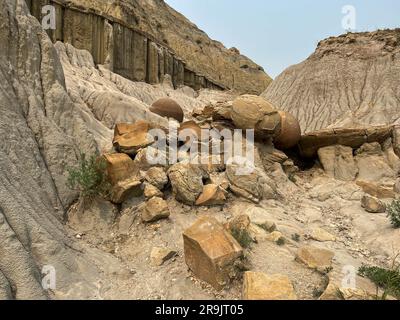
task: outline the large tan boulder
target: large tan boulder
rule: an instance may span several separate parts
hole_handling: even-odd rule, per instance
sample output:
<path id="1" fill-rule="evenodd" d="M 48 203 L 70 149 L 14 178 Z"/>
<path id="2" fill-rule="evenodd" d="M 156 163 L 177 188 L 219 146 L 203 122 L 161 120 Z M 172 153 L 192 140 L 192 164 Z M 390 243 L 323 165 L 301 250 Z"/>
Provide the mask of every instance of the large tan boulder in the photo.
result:
<path id="1" fill-rule="evenodd" d="M 129 156 L 125 154 L 119 153 L 113 154 L 107 154 L 103 156 L 106 162 L 106 168 L 107 172 L 111 185 L 111 190 L 110 194 L 112 202 L 119 204 L 123 202 L 131 197 L 135 197 L 139 196 L 143 193 L 141 186 L 142 182 L 139 176 L 139 171 L 133 160 Z"/>
<path id="2" fill-rule="evenodd" d="M 146 121 L 139 120 L 133 124 L 129 124 L 121 123 L 116 125 L 114 131 L 114 136 L 113 145 L 119 152 L 129 154 L 135 154 L 141 149 L 151 145 L 154 141 L 152 137 L 148 133 L 150 129 L 150 124 Z"/>
<path id="3" fill-rule="evenodd" d="M 137 176 L 139 173 L 139 171 L 133 160 L 127 155 L 122 153 L 116 153 L 112 154 L 107 154 L 103 155 L 104 160 L 105 159 L 107 166 L 106 168 L 109 179 L 112 184 L 116 184 L 117 183 L 133 176 Z"/>
<path id="4" fill-rule="evenodd" d="M 242 254 L 242 249 L 235 239 L 230 234 L 215 218 L 205 216 L 200 218 L 189 228 L 183 232 L 185 261 L 188 266 L 196 277 L 210 284 L 215 288 L 219 290 L 225 285 L 230 282 L 231 278 L 235 270 L 234 263 Z"/>
<path id="5" fill-rule="evenodd" d="M 234 100 L 232 106 L 231 117 L 233 122 L 237 128 L 244 129 L 261 129 L 258 124 L 264 120 L 265 115 L 274 115 L 276 121 L 268 123 L 268 125 L 264 122 L 264 128 L 268 133 L 273 134 L 279 125 L 280 121 L 280 117 L 276 109 L 273 105 L 263 98 L 258 96 L 250 95 L 242 95 Z"/>
<path id="6" fill-rule="evenodd" d="M 319 248 L 312 246 L 304 246 L 299 248 L 296 255 L 296 260 L 306 265 L 311 269 L 315 269 L 322 272 L 327 272 L 331 267 L 334 254 L 332 251 L 325 249 Z"/>
<path id="7" fill-rule="evenodd" d="M 179 122 L 183 122 L 184 117 L 184 113 L 182 109 L 178 103 L 174 100 L 170 98 L 161 98 L 153 103 L 151 107 L 150 106 L 150 111 L 159 115 L 163 117 L 169 118 L 173 118 Z"/>
<path id="8" fill-rule="evenodd" d="M 290 280 L 286 275 L 277 274 L 273 275 L 268 275 L 264 273 L 258 272 L 253 272 L 247 271 L 244 275 L 242 297 L 245 300 L 297 300 L 293 285 Z"/>
<path id="9" fill-rule="evenodd" d="M 150 255 L 150 261 L 152 266 L 160 266 L 164 264 L 167 261 L 176 256 L 177 252 L 171 249 L 163 247 L 153 247 L 153 248 Z"/>
<path id="10" fill-rule="evenodd" d="M 232 104 L 232 109 L 230 116 L 235 126 L 241 129 L 254 129 L 256 138 L 259 139 L 264 140 L 270 137 L 274 137 L 274 142 L 277 147 L 281 149 L 288 149 L 296 145 L 300 139 L 301 135 L 301 130 L 297 119 L 287 112 L 279 111 L 269 102 L 260 96 L 246 95 L 242 95 L 234 100 Z"/>
<path id="11" fill-rule="evenodd" d="M 326 173 L 330 176 L 338 180 L 348 181 L 352 181 L 357 177 L 358 169 L 353 156 L 353 148 L 339 145 L 333 145 L 335 146 L 330 146 L 319 149 L 318 152 L 319 159 Z"/>
<path id="12" fill-rule="evenodd" d="M 283 111 L 278 111 L 281 121 L 279 130 L 275 134 L 273 141 L 277 149 L 284 150 L 289 149 L 297 145 L 300 140 L 301 136 L 301 129 L 298 120 L 291 114 L 287 112 Z"/>
<path id="13" fill-rule="evenodd" d="M 193 205 L 195 204 L 198 198 L 203 191 L 203 179 L 208 177 L 208 174 L 203 170 L 201 166 L 188 163 L 179 163 L 170 167 L 168 171 L 168 176 L 171 182 L 173 193 L 176 199 L 186 204 Z"/>

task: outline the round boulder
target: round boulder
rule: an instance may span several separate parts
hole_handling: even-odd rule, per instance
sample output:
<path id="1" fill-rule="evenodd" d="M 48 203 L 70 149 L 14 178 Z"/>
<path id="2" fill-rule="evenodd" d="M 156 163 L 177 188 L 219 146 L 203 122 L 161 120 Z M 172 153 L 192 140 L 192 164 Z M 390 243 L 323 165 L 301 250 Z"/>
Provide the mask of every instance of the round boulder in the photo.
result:
<path id="1" fill-rule="evenodd" d="M 298 120 L 293 116 L 290 113 L 282 111 L 278 111 L 281 118 L 280 129 L 279 133 L 276 134 L 274 138 L 274 144 L 276 148 L 284 150 L 289 149 L 297 145 L 300 140 L 301 136 L 301 129 Z"/>
<path id="2" fill-rule="evenodd" d="M 231 114 L 232 120 L 236 127 L 242 129 L 257 129 L 257 125 L 261 122 L 266 115 L 276 112 L 275 108 L 268 101 L 261 97 L 252 95 L 243 95 L 233 100 L 232 110 Z"/>
<path id="3" fill-rule="evenodd" d="M 181 123 L 182 122 L 183 122 L 184 117 L 184 113 L 182 109 L 178 103 L 172 99 L 168 98 L 162 98 L 154 102 L 150 108 L 150 111 L 163 117 L 172 118 L 176 120 Z"/>

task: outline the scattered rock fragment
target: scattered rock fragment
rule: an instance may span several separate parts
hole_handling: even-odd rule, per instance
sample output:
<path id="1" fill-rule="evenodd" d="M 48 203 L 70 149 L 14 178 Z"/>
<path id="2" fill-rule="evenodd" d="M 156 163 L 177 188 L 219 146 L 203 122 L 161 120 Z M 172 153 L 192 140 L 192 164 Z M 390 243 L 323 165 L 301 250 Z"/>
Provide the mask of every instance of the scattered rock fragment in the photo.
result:
<path id="1" fill-rule="evenodd" d="M 235 239 L 230 234 L 215 218 L 209 217 L 202 217 L 183 233 L 185 260 L 187 265 L 198 278 L 210 284 L 219 291 L 221 289 L 230 282 L 232 276 L 236 274 L 234 266 L 235 261 L 243 254 L 242 249 Z"/>
<path id="2" fill-rule="evenodd" d="M 303 263 L 312 269 L 315 269 L 321 272 L 327 272 L 331 267 L 334 254 L 332 251 L 325 249 L 318 248 L 313 246 L 305 246 L 298 249 L 296 257 L 296 260 Z"/>
<path id="3" fill-rule="evenodd" d="M 310 235 L 310 238 L 317 241 L 321 242 L 336 241 L 336 237 L 325 230 L 321 228 L 313 228 Z"/>
<path id="4" fill-rule="evenodd" d="M 170 211 L 167 202 L 161 198 L 157 197 L 154 197 L 149 200 L 145 204 L 142 209 L 141 217 L 144 222 L 154 222 L 163 219 L 168 218 L 170 215 Z"/>
<path id="5" fill-rule="evenodd" d="M 272 232 L 276 230 L 276 225 L 271 219 L 271 217 L 265 209 L 258 207 L 254 207 L 246 213 L 249 217 L 251 222 L 256 225 L 260 227 L 268 232 Z"/>
<path id="6" fill-rule="evenodd" d="M 142 195 L 143 194 L 142 183 L 141 181 L 134 177 L 134 178 L 124 180 L 119 182 L 115 185 L 113 187 L 111 193 L 111 201 L 117 204 L 120 204 L 132 197 L 138 197 Z"/>
<path id="7" fill-rule="evenodd" d="M 264 273 L 258 272 L 251 272 L 249 271 L 244 274 L 242 297 L 245 300 L 297 300 L 293 285 L 290 280 L 286 275 L 277 274 L 273 275 L 268 275 Z"/>
<path id="8" fill-rule="evenodd" d="M 157 197 L 161 198 L 163 197 L 163 193 L 156 187 L 148 183 L 145 183 L 144 186 L 144 197 L 145 195 L 146 199 L 149 199 L 153 197 Z"/>
<path id="9" fill-rule="evenodd" d="M 159 266 L 163 265 L 166 261 L 174 257 L 177 253 L 177 252 L 168 248 L 162 247 L 153 247 L 153 248 L 150 255 L 150 260 L 152 265 L 155 266 Z"/>
<path id="10" fill-rule="evenodd" d="M 202 193 L 197 200 L 196 203 L 197 206 L 204 206 L 223 205 L 226 201 L 226 191 L 217 185 L 212 184 L 208 184 L 203 187 L 203 191 Z"/>
<path id="11" fill-rule="evenodd" d="M 365 195 L 361 200 L 361 205 L 367 212 L 372 213 L 382 213 L 386 212 L 386 205 L 380 200 L 374 197 L 367 195 Z"/>
<path id="12" fill-rule="evenodd" d="M 285 244 L 286 240 L 282 233 L 278 231 L 274 231 L 267 235 L 266 234 L 265 240 L 273 242 L 279 244 Z"/>
<path id="13" fill-rule="evenodd" d="M 165 172 L 164 168 L 160 167 L 152 167 L 147 171 L 145 175 L 145 179 L 146 181 L 160 190 L 162 190 L 168 182 L 168 178 L 166 173 Z"/>

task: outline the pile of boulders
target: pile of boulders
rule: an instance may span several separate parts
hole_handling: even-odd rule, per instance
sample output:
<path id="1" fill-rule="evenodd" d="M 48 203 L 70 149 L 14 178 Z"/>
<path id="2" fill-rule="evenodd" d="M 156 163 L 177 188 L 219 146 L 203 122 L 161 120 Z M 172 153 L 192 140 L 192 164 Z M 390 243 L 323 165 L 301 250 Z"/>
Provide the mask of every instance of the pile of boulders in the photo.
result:
<path id="1" fill-rule="evenodd" d="M 170 99 L 164 99 L 152 105 L 152 111 L 176 122 L 176 133 L 169 132 L 170 128 L 160 128 L 144 120 L 131 124 L 116 124 L 113 143 L 116 152 L 104 155 L 112 187 L 111 198 L 114 203 L 122 203 L 131 197 L 143 196 L 143 203 L 138 206 L 143 223 L 152 223 L 170 216 L 168 197 L 172 195 L 175 200 L 189 206 L 223 206 L 231 197 L 236 196 L 257 204 L 264 199 L 275 199 L 280 196 L 277 185 L 269 174 L 279 166 L 287 176 L 296 172 L 296 167 L 285 153 L 274 147 L 278 146 L 282 150 L 296 146 L 300 139 L 301 132 L 296 120 L 288 114 L 277 110 L 263 98 L 245 95 L 232 102 L 208 106 L 201 112 L 193 112 L 193 120 L 183 122 L 184 118 L 178 104 Z M 255 207 L 254 211 L 246 212 L 223 223 L 211 216 L 203 216 L 183 232 L 184 253 L 186 264 L 197 278 L 219 290 L 249 269 L 246 265 L 246 250 L 259 241 L 268 241 L 281 245 L 291 241 L 276 229 L 276 225 L 260 210 Z M 244 174 L 237 174 L 246 164 L 236 159 L 225 160 L 223 147 L 219 153 L 210 155 L 201 151 L 211 149 L 223 142 L 214 136 L 203 140 L 202 129 L 232 130 L 237 129 L 255 129 L 255 158 L 250 171 Z M 287 276 L 248 271 L 244 273 L 243 299 L 296 299 L 292 283 Z M 353 153 L 344 146 L 335 146 L 328 149 L 320 149 L 320 159 L 329 174 L 351 180 L 357 170 L 356 166 L 340 170 L 336 168 L 363 161 L 352 159 Z M 334 254 L 328 250 L 305 245 L 299 249 L 294 259 L 308 267 L 323 273 L 329 272 Z M 154 247 L 150 259 L 153 266 L 159 266 L 176 254 L 173 249 Z M 176 159 L 172 158 L 168 148 L 170 135 L 179 133 L 187 129 L 194 135 L 185 135 L 183 140 L 178 141 L 179 146 L 184 145 Z M 333 236 L 321 229 L 311 231 L 310 238 L 323 242 L 336 240 Z M 155 128 L 164 132 L 166 149 L 158 149 L 160 141 L 149 134 L 150 130 Z M 383 210 L 369 198 L 364 200 L 365 206 L 377 211 Z M 359 152 L 359 158 L 364 153 L 378 152 L 371 146 L 363 146 Z M 196 154 L 190 153 L 195 146 Z M 162 160 L 154 163 L 154 159 Z"/>
<path id="2" fill-rule="evenodd" d="M 107 165 L 107 169 L 112 186 L 111 201 L 119 205 L 130 197 L 144 195 L 147 201 L 143 208 L 143 220 L 147 222 L 168 217 L 166 204 L 163 199 L 165 190 L 170 187 L 176 200 L 188 205 L 206 206 L 223 205 L 229 197 L 229 191 L 236 195 L 257 203 L 264 198 L 274 198 L 276 194 L 274 183 L 265 173 L 264 168 L 255 166 L 249 174 L 237 174 L 243 164 L 234 160 L 226 164 L 225 153 L 223 149 L 217 154 L 203 154 L 202 150 L 210 150 L 217 144 L 221 145 L 222 141 L 212 137 L 205 141 L 201 136 L 203 128 L 211 128 L 207 124 L 202 127 L 200 123 L 194 120 L 183 122 L 183 111 L 176 102 L 166 97 L 154 103 L 151 110 L 156 113 L 174 120 L 176 124 L 178 134 L 184 130 L 193 132 L 193 137 L 187 136 L 180 143 L 188 145 L 186 151 L 179 151 L 177 159 L 172 159 L 168 153 L 169 128 L 158 128 L 146 121 L 142 120 L 132 124 L 120 123 L 115 126 L 113 145 L 116 152 L 104 155 Z M 265 100 L 256 96 L 241 96 L 232 103 L 231 118 L 235 127 L 255 129 L 258 136 L 264 136 L 264 139 L 281 137 L 288 134 L 289 129 L 284 129 L 291 120 L 287 121 Z M 161 143 L 149 133 L 151 129 L 159 129 L 166 133 L 165 143 L 168 147 L 163 150 L 155 149 L 155 143 Z M 278 156 L 280 152 L 272 147 L 265 161 L 275 162 L 288 159 L 286 155 Z M 196 155 L 197 159 L 193 159 L 193 153 L 189 153 L 194 145 L 199 151 Z M 292 130 L 292 141 L 299 140 L 299 133 Z M 152 157 L 163 160 L 156 163 L 152 163 Z M 242 114 L 247 114 L 245 119 Z M 261 107 L 262 111 L 256 111 Z M 154 210 L 154 216 L 150 215 Z M 286 119 L 291 118 L 286 115 Z"/>

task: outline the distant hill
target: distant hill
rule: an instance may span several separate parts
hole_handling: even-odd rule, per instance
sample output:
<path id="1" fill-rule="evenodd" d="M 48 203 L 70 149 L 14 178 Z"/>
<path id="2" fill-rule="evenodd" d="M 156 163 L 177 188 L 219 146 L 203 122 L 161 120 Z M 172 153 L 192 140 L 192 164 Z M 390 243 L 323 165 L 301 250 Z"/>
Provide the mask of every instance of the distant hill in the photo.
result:
<path id="1" fill-rule="evenodd" d="M 350 33 L 336 37 L 331 37 L 320 42 L 316 50 L 308 59 L 301 63 L 288 68 L 272 83 L 262 95 L 280 108 L 289 111 L 299 119 L 303 131 L 307 132 L 331 126 L 350 126 L 366 124 L 391 124 L 397 121 L 400 117 L 400 29 L 360 33 Z"/>

